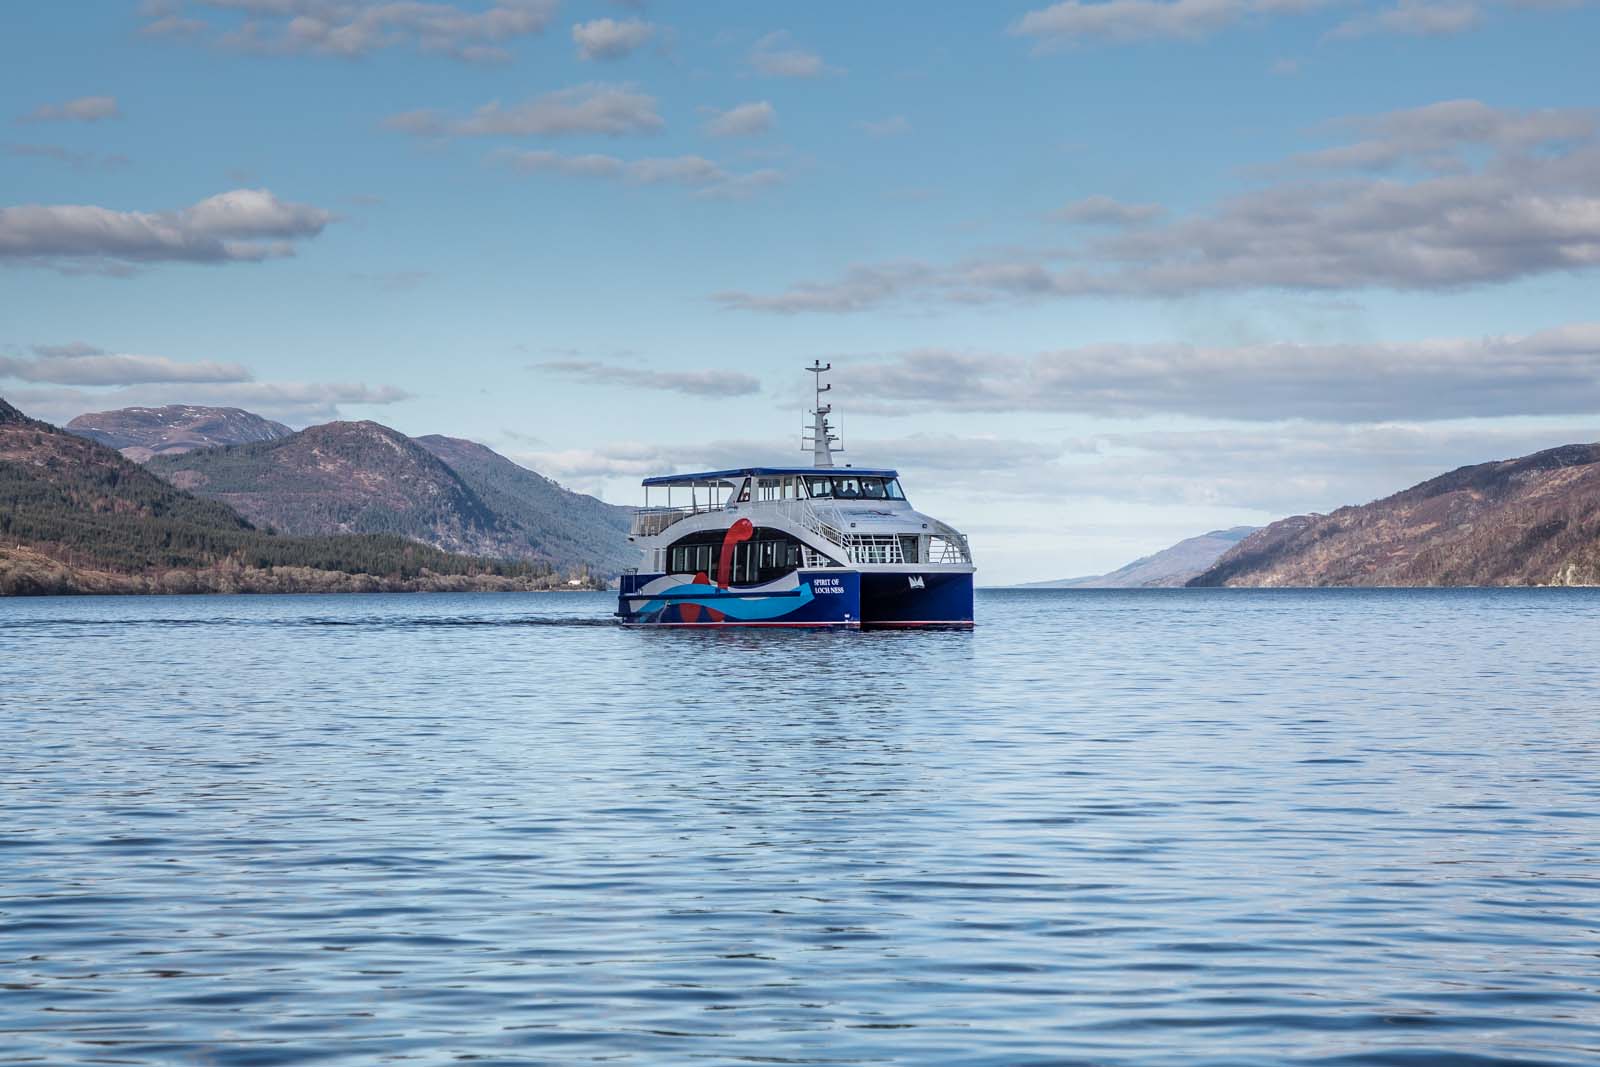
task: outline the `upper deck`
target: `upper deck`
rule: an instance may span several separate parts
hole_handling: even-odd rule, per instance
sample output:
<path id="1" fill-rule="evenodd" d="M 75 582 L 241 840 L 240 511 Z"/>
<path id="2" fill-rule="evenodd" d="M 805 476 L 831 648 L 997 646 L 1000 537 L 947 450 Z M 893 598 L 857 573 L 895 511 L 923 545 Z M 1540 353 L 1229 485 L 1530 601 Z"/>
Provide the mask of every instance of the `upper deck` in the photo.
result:
<path id="1" fill-rule="evenodd" d="M 731 486 L 748 477 L 802 477 L 834 475 L 849 475 L 857 477 L 874 477 L 886 479 L 898 479 L 898 472 L 892 469 L 843 467 L 837 468 L 818 468 L 810 466 L 762 466 L 660 476 L 643 479 L 641 484 L 646 488 L 679 488 L 717 486 Z"/>
<path id="2" fill-rule="evenodd" d="M 906 503 L 896 470 L 884 468 L 746 467 L 645 478 L 645 506 L 635 510 L 632 533 L 636 536 L 654 536 L 675 523 L 695 515 L 741 505 L 799 505 L 799 510 L 812 514 L 816 509 L 810 502 L 868 501 L 883 504 Z M 652 504 L 651 491 L 665 492 L 665 504 Z M 682 494 L 687 492 L 689 499 L 684 504 Z M 680 494 L 674 502 L 673 490 Z"/>
<path id="3" fill-rule="evenodd" d="M 830 368 L 817 363 L 810 370 L 817 375 L 817 407 L 811 412 L 814 421 L 802 438 L 813 454 L 812 466 L 750 466 L 656 476 L 643 479 L 645 505 L 633 512 L 632 539 L 655 539 L 683 521 L 730 509 L 744 512 L 756 525 L 793 525 L 816 539 L 817 549 L 847 563 L 882 565 L 920 562 L 970 565 L 971 557 L 965 537 L 944 523 L 912 510 L 901 488 L 896 469 L 834 465 L 834 455 L 843 449 L 827 417 L 832 408 L 820 401 L 831 386 L 822 384 L 820 374 Z M 641 546 L 648 553 L 664 553 L 666 542 L 698 537 L 718 527 L 715 522 L 694 523 L 664 539 Z"/>

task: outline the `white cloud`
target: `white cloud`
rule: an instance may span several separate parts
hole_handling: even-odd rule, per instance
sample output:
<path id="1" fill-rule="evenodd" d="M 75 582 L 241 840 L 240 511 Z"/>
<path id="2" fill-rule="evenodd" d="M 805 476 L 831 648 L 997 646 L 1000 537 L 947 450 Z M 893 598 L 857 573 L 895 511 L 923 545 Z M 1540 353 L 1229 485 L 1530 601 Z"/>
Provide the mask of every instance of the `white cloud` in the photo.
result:
<path id="1" fill-rule="evenodd" d="M 106 354 L 105 350 L 81 341 L 74 341 L 61 344 L 43 344 L 31 346 L 33 352 L 38 356 L 51 358 L 94 356 Z"/>
<path id="2" fill-rule="evenodd" d="M 1163 214 L 1164 210 L 1160 205 L 1154 204 L 1123 202 L 1104 195 L 1096 195 L 1069 203 L 1051 214 L 1053 220 L 1088 225 L 1130 226 L 1151 221 Z"/>
<path id="3" fill-rule="evenodd" d="M 1060 494 L 1093 495 L 1127 505 L 1144 503 L 1174 507 L 1223 507 L 1255 509 L 1279 516 L 1331 509 L 1375 500 L 1461 466 L 1522 455 L 1563 444 L 1593 440 L 1593 425 L 1540 425 L 1531 427 L 1385 424 L 1356 426 L 1304 423 L 1243 430 L 1231 429 L 1110 433 L 1066 441 L 1069 458 L 1055 467 L 1046 487 Z"/>
<path id="4" fill-rule="evenodd" d="M 755 70 L 764 75 L 775 77 L 807 79 L 820 77 L 831 70 L 817 53 L 794 44 L 786 31 L 778 31 L 767 35 L 758 40 L 749 52 L 748 61 Z"/>
<path id="5" fill-rule="evenodd" d="M 66 101 L 58 104 L 48 103 L 40 105 L 31 112 L 19 118 L 19 122 L 76 121 L 90 123 L 103 120 L 123 117 L 116 98 L 111 96 L 89 96 Z"/>
<path id="6" fill-rule="evenodd" d="M 541 32 L 550 22 L 557 7 L 557 0 L 494 0 L 486 6 L 419 0 L 172 0 L 144 5 L 145 34 L 210 41 L 223 48 L 268 54 L 311 55 L 355 58 L 406 45 L 424 53 L 447 55 L 466 62 L 502 62 L 512 57 L 505 45 L 519 38 Z"/>
<path id="7" fill-rule="evenodd" d="M 581 383 L 675 392 L 691 395 L 721 397 L 747 396 L 760 392 L 760 380 L 746 373 L 717 370 L 671 371 L 655 371 L 632 367 L 622 367 L 591 360 L 558 360 L 535 364 L 532 369 L 547 371 Z"/>
<path id="8" fill-rule="evenodd" d="M 782 172 L 766 169 L 741 173 L 730 172 L 713 161 L 699 156 L 655 157 L 627 160 L 604 154 L 565 155 L 547 150 L 503 150 L 490 157 L 524 173 L 556 173 L 576 177 L 616 180 L 635 185 L 676 185 L 696 190 L 697 195 L 713 198 L 739 199 L 781 182 Z"/>
<path id="9" fill-rule="evenodd" d="M 647 22 L 637 19 L 620 20 L 601 18 L 573 25 L 572 36 L 582 59 L 591 61 L 620 59 L 628 55 L 648 41 L 654 35 L 654 27 Z"/>
<path id="10" fill-rule="evenodd" d="M 978 257 L 951 265 L 908 262 L 852 266 L 838 280 L 801 282 L 776 295 L 730 291 L 712 297 L 729 308 L 785 313 L 861 311 L 899 298 L 958 304 L 1087 296 L 1169 297 L 1223 290 L 1274 289 L 1321 290 L 1442 290 L 1600 266 L 1600 148 L 1593 113 L 1577 109 L 1525 112 L 1490 108 L 1474 100 L 1447 103 L 1349 121 L 1370 139 L 1294 157 L 1275 168 L 1278 180 L 1231 197 L 1207 211 L 1088 237 L 1077 245 Z M 1402 166 L 1422 172 L 1387 178 L 1354 172 Z"/>
<path id="11" fill-rule="evenodd" d="M 1302 419 L 1333 423 L 1411 422 L 1503 416 L 1600 413 L 1600 323 L 1580 323 L 1517 337 L 1454 338 L 1404 343 L 1259 344 L 1223 347 L 1174 343 L 1086 345 L 1023 357 L 932 349 L 842 368 L 838 381 L 854 395 L 875 398 L 872 407 L 879 411 L 932 410 L 993 413 L 1040 412 L 1078 413 L 1106 417 L 1173 415 L 1252 421 Z"/>
<path id="12" fill-rule="evenodd" d="M 711 136 L 725 138 L 750 136 L 768 132 L 776 123 L 776 110 L 768 101 L 759 101 L 742 104 L 721 112 L 715 112 L 705 125 L 705 132 Z"/>
<path id="13" fill-rule="evenodd" d="M 1012 34 L 1033 38 L 1044 51 L 1084 40 L 1127 42 L 1165 38 L 1201 39 L 1223 28 L 1254 17 L 1306 12 L 1321 6 L 1325 0 L 1102 0 L 1098 2 L 1066 1 L 1027 13 L 1011 27 Z"/>
<path id="14" fill-rule="evenodd" d="M 295 242 L 317 236 L 335 216 L 312 206 L 281 201 L 266 189 L 240 189 L 216 195 L 183 210 L 153 213 L 120 211 L 92 205 L 25 205 L 0 209 L 0 259 L 64 269 L 96 265 L 113 268 L 158 261 L 209 263 L 252 261 L 294 255 Z"/>
<path id="15" fill-rule="evenodd" d="M 1470 2 L 1433 2 L 1429 0 L 1401 0 L 1395 6 L 1359 15 L 1342 23 L 1330 32 L 1329 36 L 1335 38 L 1351 38 L 1383 33 L 1411 36 L 1445 36 L 1458 34 L 1477 28 L 1481 22 L 1481 12 L 1477 4 Z"/>
<path id="16" fill-rule="evenodd" d="M 0 356 L 0 377 L 35 383 L 86 386 L 104 386 L 158 383 L 193 383 L 246 382 L 252 379 L 251 373 L 240 364 L 209 361 L 181 362 L 159 356 L 108 353 L 80 342 L 64 345 L 34 345 L 35 359 L 19 359 Z"/>
<path id="17" fill-rule="evenodd" d="M 503 106 L 498 100 L 477 108 L 470 117 L 450 118 L 433 108 L 394 115 L 385 120 L 386 127 L 419 136 L 432 137 L 511 136 L 599 134 L 615 136 L 656 132 L 665 124 L 655 109 L 655 99 L 628 86 L 592 83 L 551 92 L 519 105 Z"/>
<path id="18" fill-rule="evenodd" d="M 1412 165 L 1436 173 L 1463 173 L 1469 170 L 1460 153 L 1464 148 L 1486 148 L 1510 156 L 1537 150 L 1559 150 L 1594 141 L 1600 128 L 1600 114 L 1591 109 L 1573 108 L 1527 110 L 1494 108 L 1474 99 L 1458 99 L 1386 113 L 1344 119 L 1329 125 L 1334 131 L 1349 130 L 1362 136 L 1361 140 L 1292 157 L 1291 162 L 1303 168 L 1334 170 L 1383 170 Z"/>

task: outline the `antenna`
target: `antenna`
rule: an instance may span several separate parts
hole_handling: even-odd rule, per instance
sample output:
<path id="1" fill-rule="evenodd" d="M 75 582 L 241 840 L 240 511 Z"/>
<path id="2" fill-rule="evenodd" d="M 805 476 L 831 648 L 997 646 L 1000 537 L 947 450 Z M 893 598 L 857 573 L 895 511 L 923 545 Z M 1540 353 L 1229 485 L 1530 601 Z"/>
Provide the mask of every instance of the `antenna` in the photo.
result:
<path id="1" fill-rule="evenodd" d="M 811 425 L 802 430 L 802 450 L 812 451 L 814 467 L 825 468 L 833 466 L 832 455 L 843 450 L 840 439 L 833 431 L 827 418 L 832 411 L 831 405 L 823 403 L 823 394 L 832 390 L 832 384 L 823 384 L 822 375 L 831 370 L 831 363 L 825 365 L 814 358 L 813 365 L 805 369 L 814 375 L 815 406 L 811 411 Z"/>

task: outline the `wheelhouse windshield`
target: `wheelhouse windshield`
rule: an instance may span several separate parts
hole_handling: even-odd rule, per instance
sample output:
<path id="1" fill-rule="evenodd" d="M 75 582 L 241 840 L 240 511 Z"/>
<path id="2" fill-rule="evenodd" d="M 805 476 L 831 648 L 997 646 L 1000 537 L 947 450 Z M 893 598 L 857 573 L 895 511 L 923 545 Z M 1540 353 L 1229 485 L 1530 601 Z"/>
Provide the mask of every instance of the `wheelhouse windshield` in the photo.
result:
<path id="1" fill-rule="evenodd" d="M 876 477 L 859 477 L 847 475 L 809 475 L 804 479 L 809 497 L 856 500 L 884 500 L 903 501 L 905 498 L 897 479 Z"/>

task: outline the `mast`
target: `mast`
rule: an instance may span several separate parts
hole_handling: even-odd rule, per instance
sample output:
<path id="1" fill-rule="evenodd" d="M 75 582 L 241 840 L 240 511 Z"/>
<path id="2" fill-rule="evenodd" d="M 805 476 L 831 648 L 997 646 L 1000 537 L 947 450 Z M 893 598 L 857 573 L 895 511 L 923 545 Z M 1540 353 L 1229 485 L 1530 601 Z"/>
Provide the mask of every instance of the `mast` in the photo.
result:
<path id="1" fill-rule="evenodd" d="M 819 468 L 833 467 L 832 453 L 842 451 L 842 445 L 837 445 L 839 438 L 833 432 L 828 420 L 832 405 L 823 403 L 822 394 L 831 390 L 832 384 L 823 384 L 822 375 L 831 369 L 831 363 L 824 365 L 814 358 L 812 366 L 805 369 L 815 375 L 815 404 L 811 412 L 812 424 L 803 434 L 802 447 L 811 449 L 813 457 L 813 466 Z"/>

